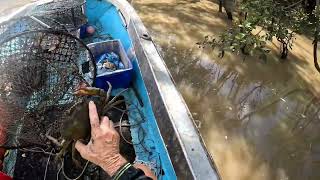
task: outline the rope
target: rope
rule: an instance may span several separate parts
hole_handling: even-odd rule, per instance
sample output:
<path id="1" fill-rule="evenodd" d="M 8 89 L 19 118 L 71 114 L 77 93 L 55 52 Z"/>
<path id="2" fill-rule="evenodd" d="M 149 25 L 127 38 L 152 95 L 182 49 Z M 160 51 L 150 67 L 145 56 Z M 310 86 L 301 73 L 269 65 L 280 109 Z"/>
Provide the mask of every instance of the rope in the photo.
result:
<path id="1" fill-rule="evenodd" d="M 45 171 L 44 178 L 42 179 L 46 180 L 47 173 L 50 160 L 52 152 L 53 152 L 53 149 L 52 149 L 49 155 L 46 166 Z"/>
<path id="2" fill-rule="evenodd" d="M 133 145 L 133 143 L 126 139 L 123 134 L 122 131 L 122 120 L 125 113 L 126 112 L 123 112 L 120 119 L 119 124 L 120 122 L 119 128 L 121 129 L 119 129 L 121 137 L 122 137 L 125 142 L 131 145 Z"/>

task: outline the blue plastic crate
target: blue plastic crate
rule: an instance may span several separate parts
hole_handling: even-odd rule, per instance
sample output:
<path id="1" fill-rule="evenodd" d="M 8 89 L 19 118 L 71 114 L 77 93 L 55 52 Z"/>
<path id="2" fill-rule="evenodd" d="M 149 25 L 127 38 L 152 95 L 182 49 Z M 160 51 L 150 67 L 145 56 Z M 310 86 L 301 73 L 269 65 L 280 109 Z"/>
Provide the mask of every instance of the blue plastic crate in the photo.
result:
<path id="1" fill-rule="evenodd" d="M 120 58 L 125 67 L 124 69 L 120 69 L 110 72 L 106 72 L 101 74 L 97 74 L 95 86 L 102 89 L 107 90 L 108 88 L 107 81 L 111 83 L 113 89 L 122 88 L 128 88 L 132 80 L 132 75 L 133 70 L 132 63 L 129 59 L 120 41 L 121 40 L 110 40 L 106 41 L 94 43 L 89 44 L 88 46 L 96 59 L 96 64 L 98 60 L 98 59 L 101 55 L 105 53 L 109 53 L 113 52 L 117 54 Z"/>

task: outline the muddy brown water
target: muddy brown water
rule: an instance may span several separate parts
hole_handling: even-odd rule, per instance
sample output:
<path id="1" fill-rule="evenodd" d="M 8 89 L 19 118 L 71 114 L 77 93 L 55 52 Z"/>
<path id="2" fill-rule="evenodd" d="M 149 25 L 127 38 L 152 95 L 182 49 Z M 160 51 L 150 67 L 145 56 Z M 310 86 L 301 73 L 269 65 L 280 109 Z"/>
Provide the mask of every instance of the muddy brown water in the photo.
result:
<path id="1" fill-rule="evenodd" d="M 242 56 L 228 55 L 224 59 L 217 58 L 217 53 L 207 49 L 199 49 L 196 43 L 202 40 L 205 35 L 216 35 L 224 31 L 231 23 L 227 21 L 225 14 L 218 13 L 218 7 L 215 2 L 204 0 L 199 1 L 165 0 L 133 0 L 132 3 L 151 34 L 169 68 L 178 87 L 190 109 L 223 180 L 300 180 L 305 179 L 316 180 L 320 179 L 320 135 L 319 130 L 320 112 L 320 75 L 314 70 L 312 62 L 312 41 L 302 36 L 297 36 L 296 43 L 287 61 L 282 63 L 278 59 L 277 43 L 269 46 L 274 50 L 266 64 L 254 58 L 247 58 L 244 62 Z M 0 0 L 0 15 L 3 15 L 32 0 L 22 0 L 18 1 Z"/>
<path id="2" fill-rule="evenodd" d="M 151 33 L 166 62 L 179 89 L 186 101 L 223 179 L 228 180 L 285 180 L 320 179 L 320 143 L 319 125 L 320 117 L 319 96 L 320 74 L 314 70 L 312 62 L 312 41 L 302 36 L 297 36 L 296 44 L 287 61 L 282 63 L 278 58 L 277 44 L 269 44 L 274 50 L 266 64 L 254 58 L 247 58 L 244 62 L 242 56 L 228 55 L 224 59 L 217 58 L 217 52 L 213 52 L 208 49 L 201 50 L 197 47 L 196 43 L 202 40 L 205 35 L 217 35 L 225 30 L 231 24 L 227 19 L 225 14 L 218 13 L 218 6 L 215 2 L 203 0 L 199 1 L 165 0 L 134 0 L 132 3 L 143 21 Z"/>

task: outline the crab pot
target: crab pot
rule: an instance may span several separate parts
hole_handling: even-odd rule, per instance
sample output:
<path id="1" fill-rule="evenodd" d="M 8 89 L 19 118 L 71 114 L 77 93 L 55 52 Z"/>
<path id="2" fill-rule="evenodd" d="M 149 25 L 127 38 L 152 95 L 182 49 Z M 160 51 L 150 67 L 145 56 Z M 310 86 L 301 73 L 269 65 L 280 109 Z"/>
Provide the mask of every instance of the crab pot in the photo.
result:
<path id="1" fill-rule="evenodd" d="M 108 88 L 107 82 L 111 83 L 113 89 L 122 88 L 128 88 L 131 82 L 132 78 L 132 71 L 133 73 L 132 63 L 129 59 L 120 41 L 121 40 L 110 40 L 106 41 L 94 43 L 89 44 L 88 46 L 91 51 L 96 59 L 95 58 L 97 64 L 98 59 L 96 58 L 99 57 L 103 54 L 105 53 L 109 53 L 113 52 L 119 56 L 121 61 L 124 65 L 125 69 L 118 69 L 114 71 L 110 72 L 106 72 L 101 74 L 97 74 L 96 80 L 95 82 L 95 86 L 102 89 L 107 90 Z"/>

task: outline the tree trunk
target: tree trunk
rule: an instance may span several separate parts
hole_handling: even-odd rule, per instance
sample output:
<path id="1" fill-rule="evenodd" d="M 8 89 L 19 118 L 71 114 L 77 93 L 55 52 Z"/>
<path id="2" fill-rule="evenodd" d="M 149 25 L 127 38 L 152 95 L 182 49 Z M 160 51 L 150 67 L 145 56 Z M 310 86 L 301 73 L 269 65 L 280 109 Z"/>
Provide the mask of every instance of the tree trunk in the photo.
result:
<path id="1" fill-rule="evenodd" d="M 314 44 L 314 51 L 313 49 L 314 53 L 314 63 L 315 67 L 320 74 L 320 68 L 317 57 L 317 51 L 318 43 L 318 39 L 319 38 L 315 37 Z"/>
<path id="2" fill-rule="evenodd" d="M 320 74 L 320 67 L 318 61 L 317 53 L 319 36 L 319 24 L 317 24 L 316 27 L 315 35 L 314 40 L 314 50 L 313 48 L 314 54 L 314 63 L 315 67 Z M 320 0 L 316 0 L 316 6 L 318 7 L 320 3 Z"/>
<path id="3" fill-rule="evenodd" d="M 219 12 L 222 12 L 223 4 L 223 0 L 219 0 Z"/>

